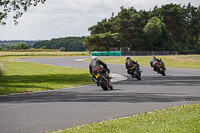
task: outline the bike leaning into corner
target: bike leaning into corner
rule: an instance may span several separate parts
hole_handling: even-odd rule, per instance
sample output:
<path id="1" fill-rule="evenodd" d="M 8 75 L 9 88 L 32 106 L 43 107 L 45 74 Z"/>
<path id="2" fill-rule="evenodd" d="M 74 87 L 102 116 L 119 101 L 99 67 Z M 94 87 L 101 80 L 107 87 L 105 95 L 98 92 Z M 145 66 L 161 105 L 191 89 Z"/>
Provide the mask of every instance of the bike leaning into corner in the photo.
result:
<path id="1" fill-rule="evenodd" d="M 111 84 L 111 80 L 109 79 L 111 79 L 109 75 L 110 71 L 107 67 L 107 65 L 99 59 L 96 59 L 98 58 L 94 56 L 92 57 L 91 58 L 91 63 L 89 65 L 90 74 L 92 74 L 93 78 L 92 76 L 92 80 L 96 82 L 98 87 L 99 85 L 101 86 L 103 90 L 108 90 L 110 88 L 112 91 L 113 87 Z"/>
<path id="2" fill-rule="evenodd" d="M 154 68 L 152 69 L 157 72 L 159 75 L 159 73 L 163 75 L 164 77 L 166 74 L 165 70 L 166 72 L 166 70 L 164 62 L 160 59 L 161 60 L 158 59 L 154 56 L 153 56 L 151 61 L 150 62 L 150 66 Z"/>
<path id="3" fill-rule="evenodd" d="M 127 56 L 125 64 L 127 71 L 127 73 L 131 75 L 133 79 L 134 78 L 137 78 L 137 80 L 141 80 L 141 76 L 142 70 L 141 72 L 140 65 L 139 65 L 137 60 L 136 62 L 134 61 L 130 59 L 132 58 L 128 57 Z"/>

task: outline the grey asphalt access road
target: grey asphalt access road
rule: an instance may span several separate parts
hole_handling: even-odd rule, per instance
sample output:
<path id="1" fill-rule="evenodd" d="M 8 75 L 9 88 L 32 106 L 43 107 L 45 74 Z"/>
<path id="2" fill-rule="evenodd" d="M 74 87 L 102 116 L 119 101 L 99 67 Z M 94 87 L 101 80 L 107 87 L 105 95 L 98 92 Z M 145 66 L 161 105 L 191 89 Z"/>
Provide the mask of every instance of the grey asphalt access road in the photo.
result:
<path id="1" fill-rule="evenodd" d="M 115 82 L 113 84 L 114 90 L 104 91 L 99 87 L 96 86 L 96 84 L 79 87 L 64 89 L 42 92 L 38 92 L 21 94 L 0 96 L 0 133 L 36 133 L 48 131 L 55 131 L 65 129 L 70 127 L 77 126 L 93 122 L 101 121 L 134 115 L 155 110 L 181 105 L 200 102 L 200 70 L 181 69 L 167 68 L 166 77 L 153 72 L 151 67 L 141 66 L 142 72 L 142 80 L 138 81 L 127 74 L 125 69 L 125 65 L 109 64 L 107 66 L 111 69 L 111 73 L 123 75 L 128 78 L 126 80 Z M 55 58 L 37 58 L 21 59 L 21 61 L 33 62 L 54 65 L 82 68 L 88 69 L 89 62 L 76 61 L 77 59 L 84 58 L 89 58 L 87 57 L 59 57 Z"/>

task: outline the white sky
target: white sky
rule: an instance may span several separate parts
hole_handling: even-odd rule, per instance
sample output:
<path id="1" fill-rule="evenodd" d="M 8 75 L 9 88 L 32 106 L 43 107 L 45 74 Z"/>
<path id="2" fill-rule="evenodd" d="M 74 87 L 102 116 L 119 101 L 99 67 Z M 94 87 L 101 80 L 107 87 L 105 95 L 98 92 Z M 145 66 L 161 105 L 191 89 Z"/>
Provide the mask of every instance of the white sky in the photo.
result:
<path id="1" fill-rule="evenodd" d="M 154 8 L 155 5 L 158 5 L 159 8 L 163 5 L 172 3 L 177 4 L 186 5 L 190 2 L 192 6 L 198 7 L 200 3 L 199 0 L 48 0 L 43 4 L 39 3 L 36 7 L 33 6 L 28 8 L 28 11 L 23 13 L 22 17 L 17 20 L 19 22 L 18 25 L 15 25 L 12 17 L 14 13 L 12 11 L 5 21 L 7 24 L 4 26 L 0 25 L 0 40 L 49 40 L 53 38 L 67 37 L 71 36 L 75 37 L 86 36 L 90 35 L 88 28 L 95 25 L 103 19 L 107 17 L 107 19 L 111 17 L 112 11 L 116 15 L 120 11 L 120 7 L 124 6 L 125 8 L 134 7 L 137 11 L 142 10 L 150 11 L 149 10 Z"/>

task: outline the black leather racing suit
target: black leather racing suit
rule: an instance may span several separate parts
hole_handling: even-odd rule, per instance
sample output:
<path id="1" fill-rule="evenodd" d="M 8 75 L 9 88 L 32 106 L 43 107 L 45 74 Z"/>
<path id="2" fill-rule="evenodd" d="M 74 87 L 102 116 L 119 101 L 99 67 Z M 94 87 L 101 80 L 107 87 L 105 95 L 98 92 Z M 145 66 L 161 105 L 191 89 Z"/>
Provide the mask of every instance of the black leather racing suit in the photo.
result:
<path id="1" fill-rule="evenodd" d="M 109 74 L 109 70 L 110 69 L 108 69 L 106 64 L 99 59 L 97 59 L 95 60 L 89 64 L 89 66 L 90 74 L 94 75 L 92 73 L 94 69 L 101 68 L 103 72 L 104 72 L 108 71 Z M 101 67 L 102 65 L 103 67 L 104 68 Z"/>
<path id="2" fill-rule="evenodd" d="M 127 60 L 125 63 L 125 64 L 127 71 L 128 74 L 131 74 L 130 71 L 131 66 L 134 66 L 135 63 L 138 67 L 139 68 L 140 68 L 139 64 L 136 62 L 132 60 Z"/>
<path id="3" fill-rule="evenodd" d="M 156 58 L 152 59 L 150 62 L 152 68 L 153 66 L 153 70 L 156 71 L 156 63 L 161 62 L 162 62 L 162 61 Z"/>

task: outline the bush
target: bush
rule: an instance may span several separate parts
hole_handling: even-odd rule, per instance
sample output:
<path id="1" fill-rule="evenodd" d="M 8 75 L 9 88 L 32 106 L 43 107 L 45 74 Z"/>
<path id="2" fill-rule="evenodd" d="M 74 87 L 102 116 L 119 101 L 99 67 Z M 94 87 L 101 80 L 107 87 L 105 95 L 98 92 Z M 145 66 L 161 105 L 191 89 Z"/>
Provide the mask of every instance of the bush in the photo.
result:
<path id="1" fill-rule="evenodd" d="M 5 71 L 5 67 L 3 63 L 3 62 L 0 61 L 0 76 L 4 76 L 3 75 Z"/>
<path id="2" fill-rule="evenodd" d="M 25 43 L 20 43 L 16 45 L 16 49 L 18 50 L 19 49 L 28 49 L 28 45 Z"/>
<path id="3" fill-rule="evenodd" d="M 65 49 L 66 48 L 63 47 L 59 48 L 59 51 L 65 51 Z"/>

